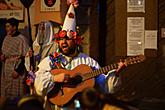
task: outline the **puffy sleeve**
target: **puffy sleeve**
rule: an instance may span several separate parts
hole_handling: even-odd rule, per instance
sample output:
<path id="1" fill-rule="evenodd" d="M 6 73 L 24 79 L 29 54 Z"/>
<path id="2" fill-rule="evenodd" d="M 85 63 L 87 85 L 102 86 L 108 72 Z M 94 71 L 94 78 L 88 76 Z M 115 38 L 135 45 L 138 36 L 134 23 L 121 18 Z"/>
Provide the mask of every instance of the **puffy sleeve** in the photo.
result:
<path id="1" fill-rule="evenodd" d="M 49 58 L 50 57 L 47 57 L 43 59 L 38 66 L 39 69 L 38 70 L 35 74 L 36 76 L 34 84 L 35 89 L 37 94 L 42 96 L 46 96 L 48 92 L 54 85 L 53 81 L 51 80 L 51 76 L 52 76 L 50 72 L 51 68 L 51 62 Z"/>
<path id="2" fill-rule="evenodd" d="M 114 93 L 118 88 L 119 90 L 119 88 L 121 84 L 121 80 L 120 76 L 116 76 L 115 70 L 112 70 L 108 72 L 107 75 L 102 74 L 97 77 L 96 78 L 96 82 L 100 87 L 102 91 L 103 89 L 103 92 L 108 93 Z"/>
<path id="3" fill-rule="evenodd" d="M 100 87 L 103 92 L 109 93 L 113 93 L 119 88 L 121 83 L 121 79 L 119 75 L 118 77 L 116 74 L 116 71 L 114 70 L 112 70 L 108 72 L 106 76 L 105 74 L 100 74 L 100 75 L 96 77 L 96 84 Z M 94 69 L 92 70 L 100 69 L 100 67 L 98 63 L 98 62 L 91 58 L 88 58 L 89 62 L 90 62 L 89 65 L 90 66 Z"/>

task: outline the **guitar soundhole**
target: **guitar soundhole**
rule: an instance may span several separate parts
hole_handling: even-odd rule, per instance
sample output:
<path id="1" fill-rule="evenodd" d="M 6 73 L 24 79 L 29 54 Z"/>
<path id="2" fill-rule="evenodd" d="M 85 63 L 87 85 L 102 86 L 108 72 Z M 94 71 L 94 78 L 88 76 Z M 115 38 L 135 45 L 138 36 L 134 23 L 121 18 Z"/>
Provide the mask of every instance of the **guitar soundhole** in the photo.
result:
<path id="1" fill-rule="evenodd" d="M 82 76 L 80 75 L 76 75 L 76 76 L 69 78 L 68 82 L 67 83 L 69 87 L 71 86 L 72 87 L 73 86 L 74 87 L 81 83 L 82 81 Z"/>

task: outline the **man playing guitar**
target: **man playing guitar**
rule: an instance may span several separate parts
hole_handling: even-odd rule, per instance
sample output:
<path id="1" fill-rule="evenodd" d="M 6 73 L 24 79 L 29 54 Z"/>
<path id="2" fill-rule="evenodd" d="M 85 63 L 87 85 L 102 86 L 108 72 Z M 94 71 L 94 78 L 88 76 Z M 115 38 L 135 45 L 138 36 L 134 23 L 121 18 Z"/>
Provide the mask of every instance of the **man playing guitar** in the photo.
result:
<path id="1" fill-rule="evenodd" d="M 74 99 L 77 93 L 79 93 L 83 91 L 83 89 L 90 87 L 98 87 L 101 91 L 111 93 L 115 92 L 115 89 L 119 86 L 120 82 L 120 75 L 115 73 L 121 70 L 121 68 L 125 65 L 123 62 L 119 62 L 114 68 L 108 68 L 110 67 L 105 68 L 100 71 L 94 71 L 99 69 L 100 67 L 97 61 L 85 54 L 81 52 L 81 48 L 80 50 L 81 45 L 82 37 L 79 36 L 75 28 L 75 17 L 74 8 L 73 4 L 71 4 L 64 22 L 62 30 L 57 34 L 55 35 L 56 43 L 57 41 L 59 47 L 59 51 L 52 54 L 42 60 L 38 66 L 38 70 L 35 74 L 36 76 L 34 84 L 36 91 L 37 94 L 47 98 L 48 101 L 51 102 L 51 105 L 56 105 L 61 108 L 67 108 L 67 110 L 72 106 L 68 106 L 68 103 L 73 102 L 78 102 L 74 100 Z M 104 73 L 106 74 L 101 74 Z M 73 108 L 76 106 L 72 107 Z M 67 26 L 66 25 L 67 22 Z"/>

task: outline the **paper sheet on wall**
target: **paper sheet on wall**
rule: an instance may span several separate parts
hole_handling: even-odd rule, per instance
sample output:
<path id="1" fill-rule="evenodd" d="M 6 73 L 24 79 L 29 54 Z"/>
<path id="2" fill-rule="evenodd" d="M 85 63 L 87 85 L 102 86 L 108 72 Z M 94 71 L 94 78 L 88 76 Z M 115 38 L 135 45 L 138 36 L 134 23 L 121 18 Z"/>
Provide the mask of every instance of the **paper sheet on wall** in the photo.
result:
<path id="1" fill-rule="evenodd" d="M 157 30 L 146 30 L 145 33 L 145 48 L 150 49 L 157 49 Z"/>
<path id="2" fill-rule="evenodd" d="M 127 0 L 127 12 L 145 12 L 145 0 Z"/>
<path id="3" fill-rule="evenodd" d="M 127 55 L 130 56 L 142 54 L 144 54 L 144 17 L 128 17 L 127 20 Z"/>

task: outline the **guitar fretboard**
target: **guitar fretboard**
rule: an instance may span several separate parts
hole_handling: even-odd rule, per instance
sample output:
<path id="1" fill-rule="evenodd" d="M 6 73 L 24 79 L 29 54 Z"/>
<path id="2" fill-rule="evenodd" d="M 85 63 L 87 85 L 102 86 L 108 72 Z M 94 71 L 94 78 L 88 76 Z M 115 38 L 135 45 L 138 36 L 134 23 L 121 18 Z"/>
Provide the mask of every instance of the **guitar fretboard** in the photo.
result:
<path id="1" fill-rule="evenodd" d="M 101 68 L 97 70 L 95 70 L 85 74 L 83 74 L 83 81 L 87 80 L 94 77 L 99 75 L 102 74 L 107 74 L 108 71 L 109 73 L 109 71 L 117 68 L 118 64 L 114 64 L 116 63 L 109 65 Z"/>

